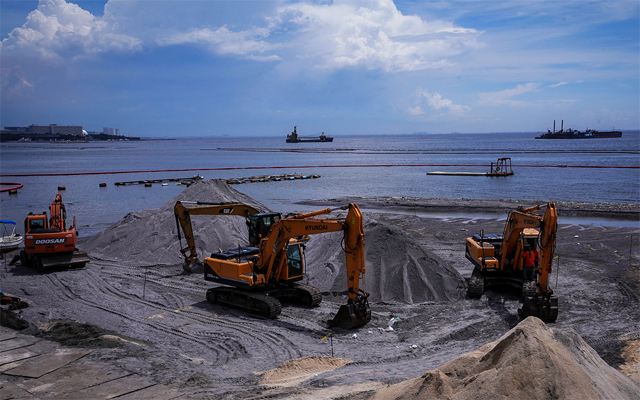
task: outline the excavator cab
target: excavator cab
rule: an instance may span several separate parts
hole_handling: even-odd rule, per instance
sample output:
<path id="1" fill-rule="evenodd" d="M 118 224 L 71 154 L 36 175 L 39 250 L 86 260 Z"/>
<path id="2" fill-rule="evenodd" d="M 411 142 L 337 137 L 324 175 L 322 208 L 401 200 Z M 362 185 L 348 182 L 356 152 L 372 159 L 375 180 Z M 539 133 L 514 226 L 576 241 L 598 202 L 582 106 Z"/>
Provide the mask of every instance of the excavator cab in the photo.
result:
<path id="1" fill-rule="evenodd" d="M 261 239 L 267 236 L 272 226 L 281 219 L 281 214 L 276 212 L 270 212 L 266 213 L 260 213 L 247 216 L 247 223 L 249 230 L 249 242 L 250 246 L 258 246 Z"/>

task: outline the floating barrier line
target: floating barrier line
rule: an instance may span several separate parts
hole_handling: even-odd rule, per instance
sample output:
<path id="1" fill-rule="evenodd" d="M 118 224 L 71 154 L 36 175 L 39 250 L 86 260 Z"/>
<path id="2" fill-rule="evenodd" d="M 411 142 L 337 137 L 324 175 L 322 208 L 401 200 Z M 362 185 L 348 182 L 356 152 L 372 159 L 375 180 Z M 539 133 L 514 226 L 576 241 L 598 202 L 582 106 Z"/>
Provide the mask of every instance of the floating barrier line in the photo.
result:
<path id="1" fill-rule="evenodd" d="M 0 189 L 0 192 L 15 190 L 19 189 L 23 187 L 23 183 L 7 182 L 5 183 L 0 183 L 0 187 L 2 185 L 15 185 L 15 186 L 8 188 Z"/>
<path id="2" fill-rule="evenodd" d="M 362 168 L 385 167 L 489 167 L 491 164 L 345 164 L 341 165 L 302 165 L 280 166 L 231 167 L 197 168 L 169 169 L 136 170 L 122 171 L 79 172 L 61 173 L 43 173 L 21 174 L 0 174 L 0 177 L 22 177 L 45 176 L 63 176 L 86 175 L 99 175 L 120 174 L 143 173 L 168 172 L 201 171 L 240 170 L 284 169 L 321 168 Z M 513 167 L 533 168 L 593 168 L 616 169 L 640 169 L 640 166 L 585 165 L 515 165 L 514 163 Z"/>

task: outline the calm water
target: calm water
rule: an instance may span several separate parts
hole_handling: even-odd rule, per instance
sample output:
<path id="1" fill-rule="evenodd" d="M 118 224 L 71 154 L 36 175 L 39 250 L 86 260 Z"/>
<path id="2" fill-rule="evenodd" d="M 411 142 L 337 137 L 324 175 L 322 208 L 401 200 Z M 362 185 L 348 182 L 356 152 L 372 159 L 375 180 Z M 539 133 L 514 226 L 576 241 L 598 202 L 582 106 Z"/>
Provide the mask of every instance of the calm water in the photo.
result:
<path id="1" fill-rule="evenodd" d="M 344 196 L 398 196 L 440 198 L 514 199 L 552 201 L 575 201 L 636 203 L 640 201 L 640 169 L 531 167 L 536 166 L 640 166 L 640 133 L 624 132 L 622 138 L 581 140 L 534 140 L 534 134 L 465 134 L 377 136 L 338 136 L 333 143 L 286 144 L 283 138 L 224 138 L 161 140 L 134 142 L 105 142 L 86 144 L 12 143 L 0 146 L 1 182 L 19 182 L 25 185 L 17 194 L 0 193 L 0 218 L 21 222 L 29 211 L 42 212 L 54 198 L 59 186 L 67 186 L 62 196 L 69 214 L 75 214 L 85 234 L 91 234 L 118 220 L 131 211 L 160 207 L 183 190 L 185 186 L 114 186 L 114 182 L 169 178 L 184 178 L 198 174 L 207 178 L 227 178 L 286 173 L 319 174 L 322 178 L 316 179 L 234 185 L 234 187 L 275 210 L 286 212 L 302 208 L 292 203 L 302 200 L 332 198 Z M 511 157 L 515 175 L 507 178 L 493 178 L 474 176 L 427 176 L 428 171 L 454 171 L 487 172 L 488 166 L 429 166 L 425 164 L 462 164 L 487 165 L 500 157 Z M 15 174 L 88 172 L 232 167 L 236 168 L 273 167 L 279 168 L 93 175 L 8 177 L 4 175 Z M 363 165 L 389 165 L 406 164 L 411 166 L 372 167 Z M 334 167 L 341 165 L 355 165 L 364 167 Z M 108 187 L 98 187 L 103 181 Z"/>

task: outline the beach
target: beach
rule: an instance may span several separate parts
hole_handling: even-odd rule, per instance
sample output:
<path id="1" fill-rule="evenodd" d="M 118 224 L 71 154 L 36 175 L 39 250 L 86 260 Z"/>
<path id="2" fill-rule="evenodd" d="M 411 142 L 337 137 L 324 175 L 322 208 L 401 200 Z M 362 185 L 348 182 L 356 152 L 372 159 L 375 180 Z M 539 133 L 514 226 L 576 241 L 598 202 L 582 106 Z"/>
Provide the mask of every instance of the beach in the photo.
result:
<path id="1" fill-rule="evenodd" d="M 19 333 L 49 341 L 57 346 L 90 349 L 77 363 L 101 363 L 148 380 L 148 387 L 160 386 L 170 392 L 191 399 L 222 398 L 402 398 L 402 392 L 392 385 L 421 377 L 426 371 L 435 370 L 518 329 L 546 337 L 538 343 L 561 343 L 578 363 L 584 371 L 599 371 L 600 378 L 574 378 L 601 394 L 608 384 L 617 388 L 614 394 L 633 399 L 640 391 L 636 349 L 640 335 L 638 298 L 640 265 L 638 252 L 640 236 L 638 227 L 560 223 L 551 285 L 560 302 L 557 322 L 547 324 L 550 334 L 537 324 L 521 326 L 518 294 L 488 291 L 479 299 L 469 299 L 464 292 L 473 267 L 464 255 L 464 239 L 480 232 L 502 233 L 506 211 L 536 204 L 529 201 L 382 197 L 374 198 L 348 197 L 309 202 L 300 206 L 322 208 L 355 201 L 364 210 L 380 209 L 385 212 L 365 211 L 366 290 L 371 293 L 372 321 L 356 330 L 329 329 L 326 323 L 345 300 L 346 284 L 341 280 L 339 236 L 319 235 L 306 244 L 307 276 L 304 282 L 317 286 L 324 293 L 321 305 L 312 309 L 287 305 L 275 321 L 251 317 L 243 312 L 207 303 L 204 294 L 212 284 L 203 280 L 201 275 L 182 270 L 175 232 L 148 229 L 170 219 L 172 202 L 160 208 L 133 212 L 95 236 L 81 240 L 79 247 L 93 258 L 84 269 L 49 271 L 41 274 L 17 264 L 2 266 L 3 291 L 19 296 L 30 304 L 20 315 L 31 326 Z M 559 214 L 638 221 L 638 204 L 561 202 L 558 206 Z M 206 180 L 183 192 L 217 196 L 219 201 L 256 201 L 221 182 Z M 240 241 L 244 222 L 219 218 L 202 222 L 197 231 L 210 238 L 209 230 L 231 231 Z M 530 382 L 556 373 L 552 364 L 532 375 Z M 20 386 L 25 378 L 13 375 L 7 380 Z M 562 383 L 543 381 L 561 391 Z M 499 377 L 504 367 L 495 361 Z M 522 347 L 503 345 L 515 352 Z M 453 391 L 457 384 L 448 382 Z"/>

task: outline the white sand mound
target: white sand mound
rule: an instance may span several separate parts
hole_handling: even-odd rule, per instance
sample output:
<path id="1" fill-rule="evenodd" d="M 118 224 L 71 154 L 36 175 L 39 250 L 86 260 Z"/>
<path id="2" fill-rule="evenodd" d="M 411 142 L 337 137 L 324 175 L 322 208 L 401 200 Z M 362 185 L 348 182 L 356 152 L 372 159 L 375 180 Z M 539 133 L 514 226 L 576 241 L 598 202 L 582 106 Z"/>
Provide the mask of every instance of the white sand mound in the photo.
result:
<path id="1" fill-rule="evenodd" d="M 464 278 L 454 269 L 436 255 L 418 245 L 413 238 L 398 228 L 384 221 L 384 216 L 379 216 L 378 221 L 368 220 L 365 215 L 365 261 L 366 271 L 364 281 L 365 290 L 371 293 L 370 301 L 400 301 L 411 304 L 429 301 L 451 301 L 464 297 L 465 285 Z M 317 287 L 322 291 L 343 292 L 347 290 L 347 285 L 345 255 L 341 247 L 342 232 L 332 234 L 313 236 L 306 249 L 307 263 L 307 274 L 310 284 Z"/>
<path id="2" fill-rule="evenodd" d="M 407 399 L 562 399 L 640 399 L 640 385 L 606 364 L 590 346 L 572 329 L 551 330 L 541 321 L 534 317 L 529 317 L 499 339 L 482 347 L 478 350 L 459 357 L 437 369 L 426 372 L 420 377 L 387 387 L 378 391 L 372 398 L 376 400 Z"/>
<path id="3" fill-rule="evenodd" d="M 129 213 L 120 221 L 95 235 L 82 244 L 82 249 L 92 257 L 104 260 L 112 260 L 129 266 L 172 265 L 180 264 L 184 260 L 180 252 L 180 247 L 187 247 L 183 237 L 181 246 L 178 240 L 176 223 L 173 210 L 176 201 L 198 201 L 215 203 L 226 202 L 237 202 L 250 205 L 261 211 L 269 211 L 267 207 L 231 187 L 221 180 L 210 179 L 194 183 L 177 196 L 160 208 Z M 248 232 L 244 218 L 237 216 L 207 216 L 197 215 L 192 217 L 192 221 L 198 257 L 201 260 L 213 252 L 238 246 L 246 246 L 248 242 Z"/>
<path id="4" fill-rule="evenodd" d="M 351 360 L 322 356 L 310 356 L 286 361 L 274 369 L 265 372 L 260 384 L 266 386 L 277 386 L 286 387 L 295 386 L 302 382 L 319 374 L 334 370 L 352 362 Z"/>

